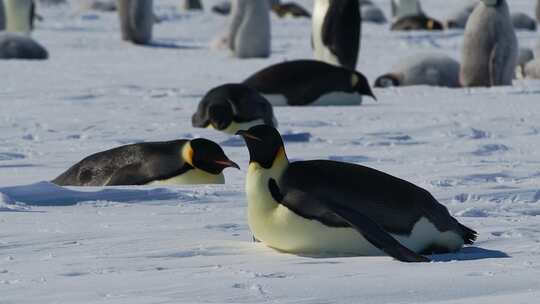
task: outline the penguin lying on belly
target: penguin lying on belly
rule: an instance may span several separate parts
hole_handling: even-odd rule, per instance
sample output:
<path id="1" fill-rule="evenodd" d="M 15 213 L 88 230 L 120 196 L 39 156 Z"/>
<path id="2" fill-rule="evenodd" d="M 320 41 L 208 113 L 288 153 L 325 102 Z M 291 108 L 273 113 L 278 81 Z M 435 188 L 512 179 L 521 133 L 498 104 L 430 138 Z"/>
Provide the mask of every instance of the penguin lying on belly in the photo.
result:
<path id="1" fill-rule="evenodd" d="M 277 106 L 336 105 L 360 105 L 362 101 L 362 95 L 370 96 L 376 99 L 365 76 L 356 71 L 315 60 L 294 60 L 273 65 L 257 72 L 242 83 L 253 88 L 263 95 L 273 106 Z"/>
<path id="2" fill-rule="evenodd" d="M 391 72 L 378 77 L 373 86 L 378 87 L 405 86 L 422 85 L 451 87 L 453 88 L 460 87 L 459 77 L 460 77 L 460 63 L 448 56 L 443 54 L 428 54 L 419 54 L 406 58 L 399 64 L 391 69 Z"/>
<path id="3" fill-rule="evenodd" d="M 27 59 L 44 60 L 48 58 L 48 52 L 44 47 L 34 40 L 26 35 L 6 32 L 0 32 L 0 59 Z"/>
<path id="4" fill-rule="evenodd" d="M 272 105 L 254 89 L 248 86 L 241 84 L 225 84 L 209 91 L 200 102 L 196 112 L 192 117 L 192 126 L 198 128 L 212 128 L 230 134 L 234 134 L 240 130 L 246 130 L 255 125 L 264 124 L 277 127 L 277 122 L 273 113 Z"/>
<path id="5" fill-rule="evenodd" d="M 418 253 L 438 253 L 458 251 L 465 244 L 472 244 L 478 236 L 476 232 L 459 223 L 429 192 L 409 182 L 370 168 L 348 163 L 321 160 L 288 162 L 281 137 L 277 130 L 269 126 L 260 125 L 237 133 L 243 137 L 249 150 L 250 160 L 246 182 L 246 191 L 248 206 L 248 221 L 251 231 L 256 239 L 277 250 L 296 254 L 317 255 L 379 255 L 385 253 L 403 262 L 426 262 L 430 260 Z"/>
<path id="6" fill-rule="evenodd" d="M 194 184 L 224 184 L 224 178 L 222 171 L 228 167 L 239 168 L 237 164 L 228 159 L 219 145 L 206 139 L 199 138 L 191 140 L 179 140 L 164 142 L 150 142 L 127 145 L 90 155 L 70 168 L 51 182 L 61 186 L 101 186 L 158 184 L 169 185 Z"/>
<path id="7" fill-rule="evenodd" d="M 439 21 L 424 15 L 419 15 L 415 16 L 406 16 L 399 19 L 391 25 L 391 31 L 404 31 L 417 30 L 436 31 L 440 31 L 444 30 L 443 24 Z"/>

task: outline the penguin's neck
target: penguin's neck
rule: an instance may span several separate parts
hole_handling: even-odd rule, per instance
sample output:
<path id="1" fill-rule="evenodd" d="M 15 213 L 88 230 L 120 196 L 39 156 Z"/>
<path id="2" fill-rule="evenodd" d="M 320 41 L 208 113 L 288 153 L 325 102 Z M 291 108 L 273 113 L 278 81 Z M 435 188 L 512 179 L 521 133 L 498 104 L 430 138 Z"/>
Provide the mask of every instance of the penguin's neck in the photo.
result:
<path id="1" fill-rule="evenodd" d="M 284 148 L 281 148 L 277 154 L 271 167 L 267 168 L 262 167 L 259 163 L 253 162 L 249 165 L 246 183 L 246 192 L 248 204 L 248 212 L 250 216 L 254 213 L 268 212 L 278 207 L 279 203 L 275 200 L 270 191 L 269 186 L 269 180 L 274 179 L 279 186 L 283 174 L 289 166 L 289 162 L 285 153 Z"/>

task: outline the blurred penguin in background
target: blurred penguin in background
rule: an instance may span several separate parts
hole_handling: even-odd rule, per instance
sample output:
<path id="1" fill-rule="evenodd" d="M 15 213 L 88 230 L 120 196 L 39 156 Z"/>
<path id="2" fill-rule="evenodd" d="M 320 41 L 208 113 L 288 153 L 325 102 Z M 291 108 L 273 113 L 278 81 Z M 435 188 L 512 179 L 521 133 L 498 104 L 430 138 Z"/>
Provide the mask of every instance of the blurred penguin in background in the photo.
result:
<path id="1" fill-rule="evenodd" d="M 136 44 L 149 44 L 152 38 L 152 33 L 154 21 L 155 21 L 153 11 L 153 0 L 118 0 L 118 12 L 120 21 L 122 37 L 123 40 L 130 41 Z"/>
<path id="2" fill-rule="evenodd" d="M 478 3 L 479 2 L 475 2 L 468 5 L 456 11 L 448 17 L 445 23 L 446 27 L 446 28 L 453 29 L 464 29 L 470 16 Z"/>
<path id="3" fill-rule="evenodd" d="M 265 58 L 270 56 L 271 50 L 271 29 L 269 11 L 270 9 L 268 1 L 240 0 L 232 0 L 232 11 L 230 17 L 230 26 L 227 40 L 229 48 L 231 49 L 235 57 L 240 58 Z"/>
<path id="4" fill-rule="evenodd" d="M 202 4 L 200 0 L 184 0 L 183 3 L 183 8 L 186 10 L 202 10 L 203 8 Z"/>
<path id="5" fill-rule="evenodd" d="M 26 35 L 30 35 L 33 28 L 33 23 L 35 11 L 35 5 L 33 0 L 3 0 L 4 17 L 5 29 L 7 32 L 18 33 Z"/>
<path id="6" fill-rule="evenodd" d="M 464 36 L 464 41 L 462 49 L 462 62 L 460 74 L 461 86 L 468 87 L 483 86 L 487 87 L 492 86 L 511 85 L 515 74 L 515 70 L 518 53 L 518 43 L 512 23 L 508 6 L 506 0 L 483 0 L 476 6 L 467 23 Z"/>
<path id="7" fill-rule="evenodd" d="M 534 54 L 532 50 L 528 48 L 520 48 L 518 54 L 517 62 L 515 70 L 515 77 L 516 79 L 520 79 L 525 78 L 525 76 L 524 72 L 526 64 L 534 59 Z"/>
<path id="8" fill-rule="evenodd" d="M 269 0 L 270 7 L 272 10 L 278 17 L 283 18 L 287 16 L 291 16 L 297 18 L 301 17 L 310 18 L 311 14 L 304 8 L 298 4 L 291 2 L 283 3 L 279 0 Z"/>
<path id="9" fill-rule="evenodd" d="M 392 14 L 394 19 L 397 20 L 404 17 L 419 16 L 424 15 L 421 5 L 419 0 L 391 0 L 391 8 Z"/>
<path id="10" fill-rule="evenodd" d="M 116 0 L 78 0 L 77 2 L 79 11 L 83 11 L 92 10 L 106 12 L 113 12 L 117 10 L 117 5 Z"/>
<path id="11" fill-rule="evenodd" d="M 315 0 L 312 21 L 312 42 L 315 59 L 331 64 L 345 67 L 352 70 L 356 69 L 358 54 L 360 49 L 361 27 L 361 21 L 360 6 L 358 0 Z"/>
<path id="12" fill-rule="evenodd" d="M 379 24 L 383 24 L 387 22 L 387 20 L 385 16 L 383 11 L 377 6 L 370 1 L 368 0 L 361 0 L 360 2 L 361 12 L 361 16 L 362 22 L 369 22 Z"/>
<path id="13" fill-rule="evenodd" d="M 525 78 L 538 79 L 540 79 L 540 59 L 534 59 L 536 60 L 529 61 L 525 66 L 524 70 L 524 74 Z"/>
<path id="14" fill-rule="evenodd" d="M 540 24 L 540 0 L 537 0 L 536 11 L 536 18 L 537 22 L 539 22 Z"/>
<path id="15" fill-rule="evenodd" d="M 524 13 L 519 12 L 515 13 L 511 14 L 512 23 L 515 29 L 518 30 L 523 30 L 536 31 L 537 27 L 537 25 L 536 20 L 530 17 L 526 14 Z"/>
<path id="16" fill-rule="evenodd" d="M 5 28 L 5 19 L 4 12 L 3 1 L 0 1 L 0 31 L 3 31 Z"/>
<path id="17" fill-rule="evenodd" d="M 447 55 L 435 53 L 428 53 L 426 54 L 416 54 L 401 60 L 399 64 L 393 67 L 390 72 L 377 78 L 374 86 L 383 88 L 387 87 L 404 86 L 423 85 L 447 87 L 455 88 L 460 87 L 459 77 L 460 69 L 460 63 Z"/>

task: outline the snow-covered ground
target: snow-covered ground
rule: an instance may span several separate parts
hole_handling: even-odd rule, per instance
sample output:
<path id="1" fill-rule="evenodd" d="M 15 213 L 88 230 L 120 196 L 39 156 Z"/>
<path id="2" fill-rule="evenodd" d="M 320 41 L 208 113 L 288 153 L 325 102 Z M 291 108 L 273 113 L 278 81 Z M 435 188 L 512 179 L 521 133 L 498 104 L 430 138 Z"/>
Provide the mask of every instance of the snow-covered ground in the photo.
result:
<path id="1" fill-rule="evenodd" d="M 202 95 L 212 87 L 228 82 L 239 82 L 259 69 L 283 60 L 310 57 L 310 21 L 273 18 L 273 53 L 270 59 L 242 60 L 231 58 L 227 52 L 210 50 L 207 45 L 225 28 L 226 18 L 209 13 L 183 13 L 176 9 L 177 0 L 158 0 L 156 13 L 165 20 L 155 27 L 156 47 L 137 47 L 119 40 L 116 14 L 89 12 L 81 14 L 66 6 L 40 10 L 45 20 L 38 24 L 34 37 L 48 48 L 51 59 L 44 62 L 0 61 L 0 303 L 261 303 L 538 303 L 540 288 L 540 81 L 517 81 L 514 86 L 488 89 L 452 89 L 421 87 L 375 90 L 379 102 L 368 100 L 361 107 L 275 108 L 281 131 L 288 134 L 286 144 L 290 159 L 324 158 L 358 163 L 394 174 L 428 189 L 464 223 L 480 233 L 477 243 L 459 253 L 430 257 L 436 262 L 425 264 L 404 264 L 387 257 L 312 258 L 284 254 L 251 242 L 243 186 L 249 155 L 239 139 L 191 127 L 190 117 Z M 243 171 L 226 170 L 226 186 L 77 188 L 60 188 L 46 182 L 88 154 L 127 143 L 192 137 L 203 136 L 221 143 L 228 155 L 242 166 Z M 402 58 L 418 52 L 443 52 L 459 60 L 462 30 L 439 33 L 390 33 L 388 26 L 365 24 L 359 68 L 372 81 Z M 440 19 L 467 1 L 423 0 L 426 12 Z M 511 0 L 511 9 L 532 14 L 535 0 Z M 521 45 L 533 47 L 540 38 L 538 33 L 518 32 Z M 387 1 L 376 1 L 389 13 Z M 298 1 L 310 8 L 312 1 Z M 207 8 L 216 1 L 205 1 Z"/>

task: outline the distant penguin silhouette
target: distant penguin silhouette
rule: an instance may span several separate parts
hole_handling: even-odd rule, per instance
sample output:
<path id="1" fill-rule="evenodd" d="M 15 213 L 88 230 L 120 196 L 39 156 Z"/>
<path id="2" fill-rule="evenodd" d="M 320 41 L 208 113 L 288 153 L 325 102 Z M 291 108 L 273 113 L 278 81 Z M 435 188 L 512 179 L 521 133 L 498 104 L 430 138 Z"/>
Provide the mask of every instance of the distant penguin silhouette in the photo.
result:
<path id="1" fill-rule="evenodd" d="M 0 35 L 0 59 L 30 59 L 43 60 L 48 58 L 48 53 L 46 49 L 37 42 L 31 38 L 26 35 L 21 34 L 17 33 L 1 32 Z"/>
<path id="2" fill-rule="evenodd" d="M 229 1 L 223 1 L 214 5 L 211 9 L 214 13 L 222 15 L 229 15 L 231 10 L 231 2 Z"/>
<path id="3" fill-rule="evenodd" d="M 525 13 L 517 12 L 518 13 L 513 13 L 511 14 L 512 22 L 513 25 L 516 30 L 523 30 L 536 31 L 537 27 L 537 25 L 536 20 L 530 17 L 526 14 Z"/>
<path id="4" fill-rule="evenodd" d="M 405 17 L 415 16 L 419 16 L 424 15 L 421 5 L 419 0 L 392 0 L 391 3 L 392 15 L 395 20 Z"/>
<path id="5" fill-rule="evenodd" d="M 5 28 L 5 17 L 4 10 L 3 1 L 0 1 L 0 31 L 3 31 Z"/>
<path id="6" fill-rule="evenodd" d="M 35 6 L 33 0 L 3 0 L 4 6 L 5 29 L 7 32 L 20 33 L 24 34 L 29 35 L 33 28 L 33 23 L 35 11 Z"/>
<path id="7" fill-rule="evenodd" d="M 274 106 L 303 106 L 356 105 L 361 105 L 363 95 L 375 97 L 365 76 L 356 71 L 315 60 L 294 60 L 273 65 L 258 72 L 246 79 L 243 83 L 255 89 L 260 93 Z"/>
<path id="8" fill-rule="evenodd" d="M 282 3 L 278 0 L 278 1 L 274 0 L 270 0 L 271 8 L 272 10 L 278 17 L 283 18 L 287 16 L 291 16 L 297 18 L 301 17 L 310 18 L 311 14 L 304 8 L 298 4 L 293 2 Z"/>
<path id="9" fill-rule="evenodd" d="M 265 58 L 270 56 L 271 50 L 271 31 L 269 11 L 269 5 L 268 1 L 238 0 L 232 0 L 232 12 L 230 18 L 230 29 L 228 37 L 229 48 L 231 49 L 235 57 L 242 58 Z"/>
<path id="10" fill-rule="evenodd" d="M 80 11 L 91 10 L 106 12 L 113 12 L 117 10 L 117 1 L 115 0 L 78 0 L 77 3 Z"/>
<path id="11" fill-rule="evenodd" d="M 406 16 L 400 18 L 391 25 L 391 31 L 408 31 L 415 30 L 438 31 L 443 30 L 444 28 L 443 24 L 439 21 L 429 17 L 425 15 L 419 15 L 415 16 Z"/>
<path id="12" fill-rule="evenodd" d="M 528 62 L 525 66 L 524 71 L 524 75 L 526 78 L 539 79 L 540 79 L 540 58 Z"/>
<path id="13" fill-rule="evenodd" d="M 379 24 L 383 24 L 387 22 L 387 20 L 385 16 L 383 11 L 380 8 L 373 4 L 362 4 L 361 7 L 361 16 L 362 22 L 370 22 Z"/>
<path id="14" fill-rule="evenodd" d="M 508 6 L 505 0 L 482 0 L 476 7 L 468 20 L 464 36 L 464 42 L 462 48 L 462 60 L 460 76 L 461 84 L 466 87 L 483 86 L 488 86 L 511 85 L 515 73 L 515 69 L 518 50 L 518 43 L 511 20 Z"/>
<path id="15" fill-rule="evenodd" d="M 312 42 L 314 51 L 315 59 L 354 70 L 357 64 L 358 55 L 360 48 L 361 22 L 360 8 L 358 0 L 342 0 L 338 1 L 326 0 L 314 0 L 314 7 L 312 21 Z"/>
<path id="16" fill-rule="evenodd" d="M 202 10 L 203 8 L 202 4 L 200 0 L 184 0 L 183 7 L 186 10 Z"/>
<path id="17" fill-rule="evenodd" d="M 151 40 L 154 21 L 153 6 L 153 0 L 118 0 L 118 11 L 121 25 L 122 39 L 127 41 L 131 41 L 136 44 L 148 44 Z"/>
<path id="18" fill-rule="evenodd" d="M 254 89 L 248 86 L 241 84 L 225 84 L 209 91 L 200 102 L 196 112 L 192 117 L 192 126 L 199 128 L 210 128 L 230 134 L 234 134 L 240 130 L 246 130 L 255 125 L 264 124 L 277 127 L 277 122 L 273 113 L 272 105 Z"/>
<path id="19" fill-rule="evenodd" d="M 450 29 L 464 29 L 469 18 L 471 14 L 475 8 L 478 3 L 475 2 L 464 7 L 459 9 L 460 10 L 456 11 L 452 14 L 448 18 L 445 23 L 446 27 Z"/>
<path id="20" fill-rule="evenodd" d="M 459 79 L 460 65 L 457 61 L 443 54 L 419 54 L 400 60 L 401 63 L 391 69 L 390 73 L 380 76 L 375 82 L 375 87 L 405 86 L 420 85 L 440 86 L 453 88 L 460 87 Z"/>
<path id="21" fill-rule="evenodd" d="M 539 22 L 540 24 L 540 0 L 537 0 L 536 9 L 536 18 L 537 22 Z"/>
<path id="22" fill-rule="evenodd" d="M 524 72 L 526 64 L 534 59 L 534 54 L 532 50 L 528 48 L 520 48 L 518 54 L 517 62 L 515 71 L 516 75 L 515 77 L 516 79 L 520 79 L 525 78 L 525 74 Z"/>

